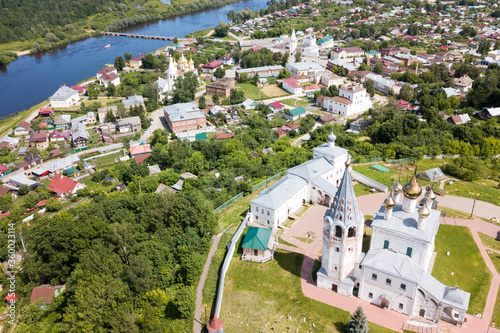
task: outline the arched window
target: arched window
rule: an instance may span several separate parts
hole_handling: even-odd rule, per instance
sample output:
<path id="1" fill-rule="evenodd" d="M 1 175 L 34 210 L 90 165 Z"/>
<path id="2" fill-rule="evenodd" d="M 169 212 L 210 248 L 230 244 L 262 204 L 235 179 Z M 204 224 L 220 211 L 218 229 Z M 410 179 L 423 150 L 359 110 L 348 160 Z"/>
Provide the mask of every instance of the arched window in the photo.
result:
<path id="1" fill-rule="evenodd" d="M 355 237 L 356 235 L 356 228 L 354 227 L 350 227 L 348 230 L 348 237 Z"/>
<path id="2" fill-rule="evenodd" d="M 343 214 L 341 213 L 340 212 L 337 216 L 337 217 L 339 221 L 343 221 Z"/>
<path id="3" fill-rule="evenodd" d="M 335 229 L 335 237 L 340 238 L 342 238 L 342 233 L 343 231 L 341 226 L 336 226 Z"/>

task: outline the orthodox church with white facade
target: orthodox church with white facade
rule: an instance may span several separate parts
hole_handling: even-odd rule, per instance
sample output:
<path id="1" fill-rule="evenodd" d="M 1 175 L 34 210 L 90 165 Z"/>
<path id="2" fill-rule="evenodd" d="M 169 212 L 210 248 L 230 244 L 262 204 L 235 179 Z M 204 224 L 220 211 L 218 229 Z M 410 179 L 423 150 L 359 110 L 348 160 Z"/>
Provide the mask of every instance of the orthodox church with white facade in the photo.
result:
<path id="1" fill-rule="evenodd" d="M 431 275 L 433 260 L 435 239 L 439 224 L 440 211 L 431 208 L 436 196 L 431 189 L 426 192 L 424 205 L 417 209 L 417 200 L 422 192 L 415 174 L 410 182 L 403 186 L 398 182 L 371 223 L 372 233 L 370 247 L 367 253 L 362 252 L 364 225 L 364 217 L 358 206 L 352 183 L 350 167 L 347 162 L 340 186 L 329 209 L 324 214 L 322 265 L 317 274 L 317 285 L 322 288 L 334 291 L 346 296 L 356 296 L 373 304 L 411 316 L 435 321 L 444 320 L 457 325 L 462 325 L 469 304 L 470 294 L 460 289 L 442 284 Z"/>
<path id="2" fill-rule="evenodd" d="M 198 70 L 194 66 L 194 62 L 191 58 L 189 61 L 184 57 L 184 54 L 182 54 L 177 63 L 171 55 L 168 69 L 166 73 L 166 79 L 160 78 L 156 81 L 161 94 L 166 94 L 170 92 L 174 88 L 175 82 L 178 77 L 183 77 L 185 73 L 189 72 L 193 72 L 198 76 Z"/>
<path id="3" fill-rule="evenodd" d="M 369 110 L 373 106 L 368 95 L 366 89 L 360 86 L 351 85 L 343 88 L 339 89 L 339 96 L 325 98 L 323 106 L 326 109 L 330 112 L 348 117 L 355 115 L 360 114 Z"/>
<path id="4" fill-rule="evenodd" d="M 263 190 L 257 197 L 250 202 L 251 221 L 259 223 L 270 228 L 275 229 L 287 220 L 291 214 L 296 213 L 304 204 L 309 202 L 318 203 L 329 205 L 337 191 L 340 181 L 345 170 L 345 164 L 349 157 L 348 150 L 335 145 L 336 136 L 332 132 L 328 137 L 328 143 L 322 145 L 313 149 L 313 159 L 288 170 L 287 175 L 272 186 Z"/>

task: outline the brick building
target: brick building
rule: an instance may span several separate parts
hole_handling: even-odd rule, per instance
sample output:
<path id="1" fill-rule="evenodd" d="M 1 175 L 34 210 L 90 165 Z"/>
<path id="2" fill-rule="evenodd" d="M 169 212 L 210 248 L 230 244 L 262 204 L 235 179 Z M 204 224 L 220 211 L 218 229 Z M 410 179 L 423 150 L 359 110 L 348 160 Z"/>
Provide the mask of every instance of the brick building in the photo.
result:
<path id="1" fill-rule="evenodd" d="M 231 78 L 222 78 L 206 86 L 206 94 L 208 95 L 212 95 L 216 94 L 222 97 L 226 98 L 230 96 L 230 91 L 235 88 L 235 80 Z"/>
<path id="2" fill-rule="evenodd" d="M 173 133 L 178 133 L 186 131 L 194 130 L 207 127 L 207 123 L 205 114 L 199 110 L 198 106 L 193 102 L 188 103 L 180 103 L 163 107 L 164 115 L 168 125 Z"/>

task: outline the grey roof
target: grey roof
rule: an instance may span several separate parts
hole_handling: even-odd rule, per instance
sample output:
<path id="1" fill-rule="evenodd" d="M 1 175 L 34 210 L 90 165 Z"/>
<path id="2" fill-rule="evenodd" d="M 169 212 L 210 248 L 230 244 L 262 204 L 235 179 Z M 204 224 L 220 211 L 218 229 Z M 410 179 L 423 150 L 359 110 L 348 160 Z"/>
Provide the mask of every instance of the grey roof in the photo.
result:
<path id="1" fill-rule="evenodd" d="M 72 140 L 75 140 L 79 138 L 83 138 L 87 140 L 88 140 L 88 135 L 84 124 L 80 122 L 75 122 L 77 123 L 73 123 L 71 130 L 72 134 Z"/>
<path id="2" fill-rule="evenodd" d="M 56 159 L 46 163 L 42 166 L 48 170 L 52 172 L 62 170 L 69 168 L 78 162 L 80 159 L 77 155 L 73 154 L 60 159 Z"/>
<path id="3" fill-rule="evenodd" d="M 160 167 L 157 165 L 151 165 L 153 166 L 148 166 L 150 175 L 152 175 L 157 174 L 161 172 Z"/>
<path id="4" fill-rule="evenodd" d="M 325 213 L 325 222 L 328 221 L 330 225 L 338 223 L 343 224 L 347 228 L 354 225 L 358 227 L 364 225 L 364 216 L 359 207 L 357 201 L 351 178 L 350 170 L 347 168 L 344 173 L 340 185 L 329 209 Z"/>
<path id="5" fill-rule="evenodd" d="M 268 66 L 256 67 L 252 68 L 240 69 L 236 70 L 236 73 L 247 73 L 264 71 L 271 70 L 282 70 L 283 68 L 283 66 L 279 65 L 275 66 Z"/>
<path id="6" fill-rule="evenodd" d="M 299 62 L 297 63 L 293 63 L 287 64 L 287 67 L 296 69 L 299 71 L 312 69 L 315 70 L 321 70 L 325 68 L 321 65 L 315 62 Z"/>
<path id="7" fill-rule="evenodd" d="M 423 289 L 429 293 L 440 302 L 444 303 L 462 310 L 467 310 L 471 294 L 462 290 L 447 286 L 438 281 L 422 268 L 422 267 L 409 257 L 403 254 L 384 249 L 385 250 L 370 250 L 366 255 L 362 262 L 363 266 L 368 267 L 417 284 Z"/>
<path id="8" fill-rule="evenodd" d="M 256 102 L 251 99 L 246 99 L 243 103 L 242 101 L 242 106 L 246 108 L 248 106 L 253 106 L 251 105 L 255 103 Z"/>
<path id="9" fill-rule="evenodd" d="M 84 115 L 76 118 L 74 118 L 70 121 L 73 123 L 77 123 L 80 122 L 87 121 L 88 117 L 88 115 Z"/>
<path id="10" fill-rule="evenodd" d="M 500 107 L 496 107 L 498 108 L 487 108 L 486 111 L 493 117 L 500 116 Z"/>
<path id="11" fill-rule="evenodd" d="M 333 198 L 337 192 L 338 188 L 333 184 L 329 182 L 329 181 L 322 177 L 318 177 L 312 181 L 312 184 L 318 187 L 324 192 L 328 194 Z"/>
<path id="12" fill-rule="evenodd" d="M 200 111 L 196 103 L 194 102 L 190 102 L 188 103 L 180 103 L 172 105 L 166 106 L 163 108 L 165 114 L 169 117 L 171 121 L 175 121 L 195 119 L 205 117 L 204 113 Z"/>
<path id="13" fill-rule="evenodd" d="M 136 116 L 132 116 L 134 117 L 129 117 L 121 119 L 116 120 L 116 122 L 117 126 L 121 126 L 132 125 L 132 126 L 137 125 L 141 125 L 140 117 Z"/>
<path id="14" fill-rule="evenodd" d="M 435 167 L 437 168 L 430 169 L 425 171 L 424 172 L 428 178 L 432 181 L 440 178 L 445 176 L 443 172 L 441 171 L 439 167 Z"/>
<path id="15" fill-rule="evenodd" d="M 276 209 L 280 207 L 285 203 L 293 196 L 299 192 L 303 187 L 307 185 L 307 182 L 303 179 L 294 175 L 287 175 L 279 181 L 272 186 L 263 190 L 256 198 L 251 201 L 251 203 L 267 208 L 272 209 Z"/>
<path id="16" fill-rule="evenodd" d="M 130 96 L 126 99 L 121 102 L 125 105 L 141 104 L 144 104 L 143 96 L 141 95 L 131 95 L 133 96 Z"/>
<path id="17" fill-rule="evenodd" d="M 141 140 L 133 141 L 133 140 L 129 142 L 129 145 L 131 148 L 139 145 L 143 145 L 147 144 L 146 140 L 144 139 L 139 139 Z"/>
<path id="18" fill-rule="evenodd" d="M 365 81 L 369 79 L 370 79 L 377 83 L 386 87 L 392 87 L 396 84 L 395 81 L 388 79 L 384 78 L 378 74 L 370 73 L 365 76 Z"/>
<path id="19" fill-rule="evenodd" d="M 294 175 L 298 176 L 302 178 L 308 182 L 319 177 L 329 171 L 333 168 L 332 164 L 328 162 L 325 158 L 316 158 L 318 159 L 313 159 L 303 163 L 293 168 L 289 169 L 287 173 L 290 175 Z"/>
<path id="20" fill-rule="evenodd" d="M 313 151 L 316 155 L 317 154 L 327 157 L 331 157 L 336 158 L 345 154 L 349 151 L 348 150 L 337 146 L 329 147 L 328 143 L 327 143 L 314 148 Z"/>
<path id="21" fill-rule="evenodd" d="M 49 98 L 52 99 L 66 99 L 74 95 L 74 94 L 78 94 L 78 92 L 66 86 L 62 86 Z"/>
<path id="22" fill-rule="evenodd" d="M 431 210 L 431 214 L 426 218 L 426 227 L 422 230 L 417 228 L 417 223 L 418 215 L 417 211 L 410 213 L 404 212 L 402 208 L 402 204 L 398 202 L 393 209 L 392 219 L 388 220 L 384 220 L 385 206 L 382 205 L 379 211 L 375 216 L 371 225 L 372 229 L 379 229 L 390 232 L 390 233 L 423 241 L 429 243 L 433 242 L 439 223 L 440 211 L 436 210 Z"/>
<path id="23" fill-rule="evenodd" d="M 26 151 L 30 148 L 28 147 L 22 147 L 19 149 L 19 153 L 26 153 Z"/>
<path id="24" fill-rule="evenodd" d="M 21 174 L 19 175 L 15 175 L 11 177 L 10 177 L 9 181 L 19 186 L 24 185 L 30 186 L 31 187 L 37 184 L 38 183 L 28 178 L 27 176 Z"/>

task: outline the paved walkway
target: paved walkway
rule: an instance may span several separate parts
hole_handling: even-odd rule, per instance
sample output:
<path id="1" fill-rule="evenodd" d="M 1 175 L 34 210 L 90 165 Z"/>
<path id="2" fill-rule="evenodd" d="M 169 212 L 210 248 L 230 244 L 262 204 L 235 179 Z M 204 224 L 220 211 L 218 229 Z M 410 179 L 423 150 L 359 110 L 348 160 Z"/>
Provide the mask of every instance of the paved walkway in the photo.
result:
<path id="1" fill-rule="evenodd" d="M 474 199 L 462 197 L 451 195 L 447 195 L 443 197 L 438 197 L 439 205 L 457 210 L 471 214 L 472 209 L 474 204 Z M 485 202 L 480 200 L 476 200 L 473 214 L 483 218 L 490 219 L 493 217 L 500 219 L 500 206 L 495 205 L 491 203 Z"/>
<path id="2" fill-rule="evenodd" d="M 196 305 L 195 310 L 193 332 L 196 333 L 202 333 L 201 313 L 201 309 L 203 296 L 203 290 L 208 274 L 213 257 L 218 247 L 222 234 L 212 236 L 212 245 L 210 250 L 197 288 L 196 299 Z"/>
<path id="3" fill-rule="evenodd" d="M 296 247 L 279 244 L 280 248 L 291 251 L 304 254 L 305 256 L 301 272 L 302 290 L 306 296 L 330 305 L 352 312 L 360 305 L 364 308 L 369 321 L 402 333 L 402 324 L 411 317 L 393 311 L 382 309 L 358 298 L 350 298 L 337 293 L 316 287 L 312 281 L 312 269 L 315 259 L 320 257 L 322 245 L 322 238 L 323 216 L 327 207 L 315 205 L 290 228 L 283 233 L 281 238 L 297 246 Z M 440 223 L 461 226 L 467 226 L 471 231 L 473 237 L 488 268 L 493 276 L 486 302 L 486 305 L 481 318 L 466 314 L 467 321 L 461 328 L 441 321 L 439 325 L 441 331 L 446 332 L 474 333 L 491 332 L 500 333 L 500 330 L 489 327 L 493 313 L 497 294 L 500 284 L 500 275 L 496 270 L 487 252 L 492 250 L 485 247 L 480 238 L 478 232 L 500 239 L 500 226 L 481 220 L 477 218 L 470 220 L 440 217 Z M 358 203 L 364 214 L 372 215 L 379 210 L 383 201 L 387 197 L 386 193 L 375 194 L 358 197 Z M 306 237 L 306 235 L 312 235 L 314 239 L 309 245 L 293 237 Z M 437 199 L 442 203 L 441 197 Z"/>

